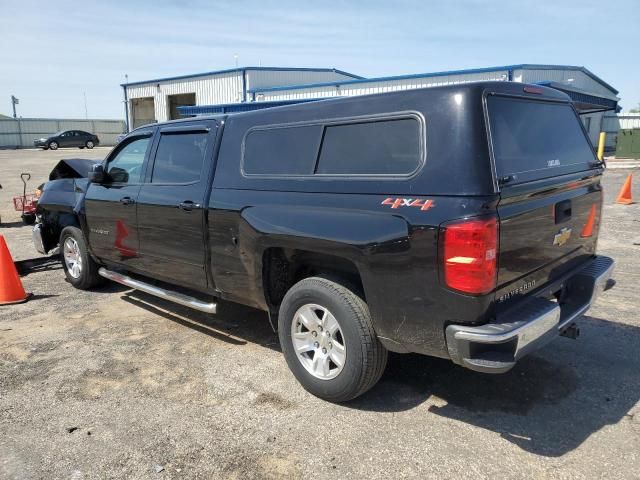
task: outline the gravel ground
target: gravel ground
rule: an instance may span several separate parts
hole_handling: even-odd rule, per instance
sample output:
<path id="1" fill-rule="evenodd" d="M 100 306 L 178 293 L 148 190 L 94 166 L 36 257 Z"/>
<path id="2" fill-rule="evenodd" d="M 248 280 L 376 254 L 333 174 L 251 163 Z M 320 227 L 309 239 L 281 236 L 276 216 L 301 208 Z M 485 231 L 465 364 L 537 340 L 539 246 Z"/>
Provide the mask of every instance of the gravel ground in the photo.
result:
<path id="1" fill-rule="evenodd" d="M 278 341 L 262 312 L 223 302 L 218 315 L 209 317 L 112 284 L 93 292 L 76 291 L 65 281 L 58 263 L 44 259 L 22 279 L 34 297 L 26 304 L 0 307 L 0 478 L 341 478 L 640 478 L 640 316 L 636 282 L 640 281 L 640 205 L 614 205 L 615 197 L 629 170 L 614 170 L 605 174 L 605 217 L 598 250 L 617 259 L 614 288 L 601 297 L 581 323 L 582 335 L 578 341 L 560 338 L 503 376 L 488 376 L 468 371 L 442 360 L 412 355 L 392 355 L 383 379 L 373 390 L 347 405 L 333 405 L 310 396 L 293 380 L 279 351 Z M 62 157 L 102 158 L 109 149 L 90 151 L 0 151 L 0 210 L 4 224 L 1 228 L 16 261 L 36 257 L 29 230 L 7 206 L 13 193 L 20 189 L 19 171 L 32 171 L 34 186 L 45 180 L 50 168 Z M 637 175 L 634 188 L 640 194 Z"/>

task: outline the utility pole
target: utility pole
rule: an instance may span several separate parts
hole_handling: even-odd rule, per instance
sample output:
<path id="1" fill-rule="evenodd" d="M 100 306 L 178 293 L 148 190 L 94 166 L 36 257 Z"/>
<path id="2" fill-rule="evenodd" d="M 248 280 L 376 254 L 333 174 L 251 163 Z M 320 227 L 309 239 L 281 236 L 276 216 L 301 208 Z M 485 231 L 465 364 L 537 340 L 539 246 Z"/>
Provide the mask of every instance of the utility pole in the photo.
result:
<path id="1" fill-rule="evenodd" d="M 125 74 L 125 84 L 123 85 L 124 97 L 124 106 L 125 118 L 126 132 L 124 133 L 129 133 L 130 129 L 129 119 L 128 100 L 127 88 L 128 80 L 128 74 Z"/>
<path id="2" fill-rule="evenodd" d="M 83 92 L 84 100 L 85 118 L 86 119 L 88 119 L 88 114 L 87 103 L 86 92 Z"/>
<path id="3" fill-rule="evenodd" d="M 13 112 L 13 117 L 14 119 L 17 118 L 16 109 L 16 105 L 19 104 L 19 99 L 17 98 L 13 95 L 11 95 L 11 99 Z"/>

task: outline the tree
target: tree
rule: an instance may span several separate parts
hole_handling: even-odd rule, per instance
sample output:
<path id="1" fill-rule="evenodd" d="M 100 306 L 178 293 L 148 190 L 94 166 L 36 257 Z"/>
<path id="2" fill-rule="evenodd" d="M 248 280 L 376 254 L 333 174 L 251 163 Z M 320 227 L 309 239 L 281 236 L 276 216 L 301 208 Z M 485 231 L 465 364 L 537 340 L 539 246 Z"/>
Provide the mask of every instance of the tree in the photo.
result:
<path id="1" fill-rule="evenodd" d="M 629 110 L 629 113 L 640 113 L 640 102 L 637 107 Z"/>

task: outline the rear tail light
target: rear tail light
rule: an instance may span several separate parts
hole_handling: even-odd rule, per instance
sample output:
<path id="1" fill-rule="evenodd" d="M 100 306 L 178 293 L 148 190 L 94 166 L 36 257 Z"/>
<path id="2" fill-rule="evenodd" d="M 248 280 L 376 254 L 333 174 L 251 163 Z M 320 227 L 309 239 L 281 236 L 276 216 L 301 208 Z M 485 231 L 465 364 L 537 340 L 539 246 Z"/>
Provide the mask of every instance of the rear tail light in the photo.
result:
<path id="1" fill-rule="evenodd" d="M 474 219 L 446 224 L 441 227 L 441 233 L 443 252 L 443 270 L 445 284 L 452 289 L 471 294 L 483 294 L 491 292 L 496 286 L 497 260 L 498 228 L 497 217 L 481 219 Z"/>

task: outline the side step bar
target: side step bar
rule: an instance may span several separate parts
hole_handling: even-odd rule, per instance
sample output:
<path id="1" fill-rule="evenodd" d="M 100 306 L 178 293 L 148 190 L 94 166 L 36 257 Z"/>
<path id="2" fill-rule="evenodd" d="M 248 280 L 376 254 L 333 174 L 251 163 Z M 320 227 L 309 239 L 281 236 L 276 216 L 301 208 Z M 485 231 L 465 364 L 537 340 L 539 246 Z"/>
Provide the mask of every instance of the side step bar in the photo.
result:
<path id="1" fill-rule="evenodd" d="M 215 314 L 217 309 L 217 303 L 207 303 L 199 300 L 193 297 L 176 292 L 168 290 L 137 280 L 130 277 L 101 267 L 97 273 L 103 277 L 126 286 L 178 304 L 207 313 Z"/>

